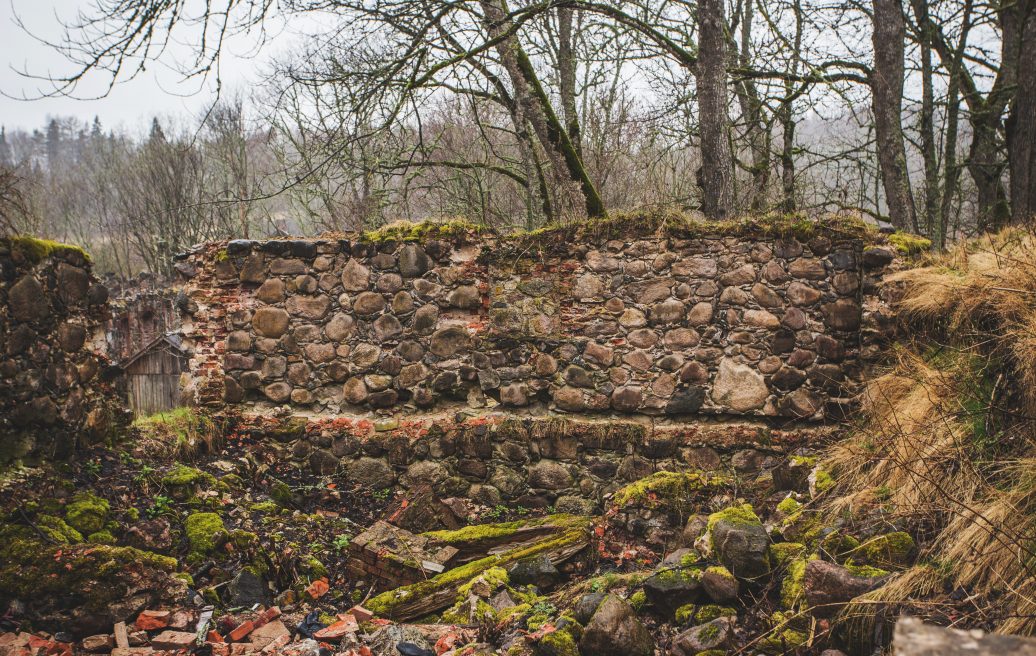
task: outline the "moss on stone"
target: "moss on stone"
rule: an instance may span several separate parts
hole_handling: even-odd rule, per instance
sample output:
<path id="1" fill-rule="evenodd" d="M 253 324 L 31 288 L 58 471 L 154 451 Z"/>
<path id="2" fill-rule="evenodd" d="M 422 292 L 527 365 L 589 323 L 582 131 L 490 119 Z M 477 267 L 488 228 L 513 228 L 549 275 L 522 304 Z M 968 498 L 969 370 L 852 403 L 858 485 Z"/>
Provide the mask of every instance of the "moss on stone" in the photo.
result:
<path id="1" fill-rule="evenodd" d="M 211 553 L 223 544 L 229 537 L 222 520 L 218 514 L 207 512 L 200 512 L 189 515 L 185 522 L 185 530 L 191 554 L 195 556 L 203 556 Z"/>
<path id="2" fill-rule="evenodd" d="M 707 531 L 711 545 L 713 542 L 713 531 L 716 525 L 721 521 L 736 525 L 762 525 L 761 521 L 755 513 L 751 504 L 744 503 L 740 505 L 732 506 L 709 515 L 707 525 Z M 715 549 L 714 543 L 712 548 Z"/>
<path id="3" fill-rule="evenodd" d="M 52 256 L 72 253 L 82 258 L 88 263 L 91 259 L 89 254 L 81 247 L 46 239 L 42 239 L 24 235 L 10 237 L 5 240 L 13 252 L 20 252 L 31 264 L 37 264 L 47 258 Z"/>
<path id="4" fill-rule="evenodd" d="M 194 579 L 190 573 L 184 572 L 178 572 L 180 573 L 173 574 L 173 578 L 183 581 L 189 587 L 193 588 L 195 584 Z"/>
<path id="5" fill-rule="evenodd" d="M 932 249 L 932 242 L 930 239 L 917 235 L 900 231 L 887 235 L 887 240 L 900 254 L 911 255 Z"/>
<path id="6" fill-rule="evenodd" d="M 271 486 L 270 495 L 274 502 L 283 507 L 288 507 L 292 505 L 292 492 L 290 487 L 285 483 L 281 481 L 276 481 Z"/>
<path id="7" fill-rule="evenodd" d="M 678 625 L 685 626 L 689 624 L 694 620 L 697 607 L 695 604 L 691 603 L 678 607 L 674 614 L 675 621 Z"/>
<path id="8" fill-rule="evenodd" d="M 700 607 L 694 614 L 693 619 L 694 623 L 698 625 L 710 622 L 721 617 L 737 616 L 737 612 L 735 608 L 713 604 L 707 604 Z"/>
<path id="9" fill-rule="evenodd" d="M 89 534 L 85 540 L 90 543 L 112 545 L 116 543 L 116 538 L 109 530 L 102 530 Z"/>
<path id="10" fill-rule="evenodd" d="M 302 572 L 308 575 L 310 579 L 318 579 L 323 577 L 327 577 L 329 573 L 327 568 L 321 561 L 311 554 L 303 556 L 300 560 L 299 568 Z"/>
<path id="11" fill-rule="evenodd" d="M 514 250 L 533 250 L 554 244 L 590 243 L 605 240 L 668 235 L 684 239 L 732 237 L 753 238 L 792 238 L 806 240 L 822 235 L 875 241 L 879 238 L 875 230 L 857 217 L 833 215 L 816 219 L 803 214 L 773 213 L 744 216 L 728 221 L 710 221 L 700 220 L 678 212 L 662 210 L 656 211 L 616 212 L 606 217 L 552 224 L 529 232 L 520 232 L 507 236 L 503 241 Z"/>
<path id="12" fill-rule="evenodd" d="M 861 576 L 871 578 L 880 578 L 889 575 L 889 571 L 880 568 L 867 565 L 860 565 L 853 563 L 851 559 L 845 562 L 844 565 L 848 571 L 857 576 Z"/>
<path id="13" fill-rule="evenodd" d="M 458 589 L 458 601 L 462 601 L 468 598 L 475 583 L 483 579 L 492 590 L 508 584 L 509 578 L 506 570 L 501 567 L 491 567 L 479 575 Z"/>
<path id="14" fill-rule="evenodd" d="M 859 546 L 853 553 L 870 564 L 885 567 L 903 568 L 909 565 L 916 548 L 914 540 L 907 532 L 897 531 L 872 538 Z"/>
<path id="15" fill-rule="evenodd" d="M 579 656 L 579 650 L 575 639 L 567 630 L 558 630 L 548 634 L 541 639 L 538 646 L 538 651 L 545 656 Z"/>
<path id="16" fill-rule="evenodd" d="M 784 579 L 782 580 L 780 596 L 783 608 L 793 610 L 804 597 L 803 585 L 807 561 L 818 559 L 816 554 L 806 557 L 795 557 L 787 563 Z"/>
<path id="17" fill-rule="evenodd" d="M 635 505 L 653 507 L 690 502 L 693 498 L 695 493 L 705 488 L 717 487 L 729 483 L 728 479 L 718 476 L 710 476 L 693 472 L 680 472 L 660 471 L 628 485 L 617 491 L 612 498 L 612 504 L 620 508 Z"/>
<path id="18" fill-rule="evenodd" d="M 52 541 L 58 544 L 75 544 L 83 542 L 83 537 L 81 533 L 69 525 L 62 519 L 58 517 L 50 515 L 40 515 L 35 518 L 35 523 L 38 529 Z"/>
<path id="19" fill-rule="evenodd" d="M 88 492 L 83 492 L 76 495 L 66 507 L 65 520 L 69 525 L 84 535 L 102 530 L 107 520 L 110 507 L 106 500 Z"/>
<path id="20" fill-rule="evenodd" d="M 162 484 L 171 487 L 183 487 L 197 485 L 206 486 L 206 487 L 214 485 L 216 481 L 215 477 L 196 468 L 180 464 L 178 464 L 165 474 L 161 480 Z"/>
<path id="21" fill-rule="evenodd" d="M 834 487 L 835 481 L 829 472 L 822 468 L 818 467 L 812 474 L 813 480 L 813 489 L 816 496 L 824 493 Z"/>
<path id="22" fill-rule="evenodd" d="M 73 600 L 78 610 L 94 613 L 107 612 L 113 603 L 123 601 L 126 593 L 126 582 L 148 571 L 173 572 L 177 565 L 176 559 L 133 548 L 94 544 L 56 546 L 43 541 L 30 526 L 7 525 L 0 527 L 0 589 L 5 597 L 22 599 L 29 602 L 50 604 L 54 600 Z"/>
<path id="23" fill-rule="evenodd" d="M 776 510 L 786 516 L 790 516 L 801 509 L 802 504 L 790 496 L 789 496 L 776 505 Z"/>
<path id="24" fill-rule="evenodd" d="M 444 221 L 424 221 L 416 223 L 405 221 L 399 221 L 385 225 L 375 230 L 363 232 L 360 237 L 362 242 L 377 244 L 392 242 L 422 243 L 434 240 L 445 240 L 452 241 L 473 237 L 487 231 L 486 227 L 458 218 Z"/>
<path id="25" fill-rule="evenodd" d="M 799 556 L 804 552 L 806 548 L 804 544 L 796 542 L 781 542 L 770 544 L 768 548 L 768 556 L 772 567 L 776 568 L 783 565 L 792 559 Z"/>
<path id="26" fill-rule="evenodd" d="M 258 512 L 265 515 L 274 515 L 279 513 L 281 509 L 276 502 L 268 500 L 262 502 L 254 503 L 248 509 L 253 512 Z"/>
<path id="27" fill-rule="evenodd" d="M 641 589 L 634 592 L 627 600 L 627 601 L 632 608 L 638 612 L 644 608 L 647 603 L 647 597 L 644 590 Z"/>

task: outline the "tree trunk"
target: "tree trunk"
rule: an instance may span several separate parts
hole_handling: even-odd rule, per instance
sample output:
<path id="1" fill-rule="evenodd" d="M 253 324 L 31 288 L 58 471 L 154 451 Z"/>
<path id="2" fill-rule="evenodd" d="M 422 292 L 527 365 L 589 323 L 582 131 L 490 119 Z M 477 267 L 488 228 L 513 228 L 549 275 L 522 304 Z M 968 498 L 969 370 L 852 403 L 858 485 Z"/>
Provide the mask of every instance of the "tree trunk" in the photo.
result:
<path id="1" fill-rule="evenodd" d="M 579 185 L 583 197 L 587 216 L 600 217 L 606 214 L 604 203 L 599 194 L 569 136 L 568 131 L 557 116 L 528 56 L 515 37 L 511 36 L 502 41 L 496 48 L 502 63 L 515 88 L 515 102 L 523 104 L 528 118 L 542 146 L 548 153 L 556 156 L 556 167 L 567 171 L 571 179 Z M 506 4 L 500 0 L 482 0 L 482 6 L 491 36 L 496 37 L 511 27 L 506 18 L 507 13 Z"/>
<path id="2" fill-rule="evenodd" d="M 580 122 L 576 102 L 576 64 L 573 43 L 573 17 L 574 11 L 569 7 L 559 7 L 558 12 L 558 58 L 559 90 L 564 118 L 569 138 L 578 154 L 582 157 Z"/>
<path id="3" fill-rule="evenodd" d="M 1012 100 L 1006 125 L 1006 130 L 1010 179 L 1010 197 L 1013 222 L 1019 223 L 1032 222 L 1036 212 L 1036 0 L 1018 0 L 1014 10 L 1020 23 L 1016 90 Z"/>
<path id="4" fill-rule="evenodd" d="M 905 29 L 902 7 L 899 0 L 873 0 L 873 31 L 874 69 L 871 76 L 872 110 L 874 115 L 880 173 L 891 222 L 896 229 L 917 231 L 916 216 L 909 182 L 901 120 L 904 79 Z"/>
<path id="5" fill-rule="evenodd" d="M 698 177 L 703 196 L 702 211 L 708 219 L 721 220 L 733 215 L 733 174 L 732 157 L 728 138 L 729 128 L 726 59 L 724 0 L 701 0 L 698 7 L 697 19 L 699 34 L 699 57 L 696 68 L 702 162 Z"/>
<path id="6" fill-rule="evenodd" d="M 920 47 L 920 63 L 922 78 L 922 98 L 919 130 L 921 138 L 925 182 L 924 193 L 924 226 L 928 236 L 934 236 L 938 230 L 940 199 L 940 185 L 935 128 L 934 72 L 932 52 L 932 24 L 929 17 L 927 0 L 910 0 L 918 28 Z"/>

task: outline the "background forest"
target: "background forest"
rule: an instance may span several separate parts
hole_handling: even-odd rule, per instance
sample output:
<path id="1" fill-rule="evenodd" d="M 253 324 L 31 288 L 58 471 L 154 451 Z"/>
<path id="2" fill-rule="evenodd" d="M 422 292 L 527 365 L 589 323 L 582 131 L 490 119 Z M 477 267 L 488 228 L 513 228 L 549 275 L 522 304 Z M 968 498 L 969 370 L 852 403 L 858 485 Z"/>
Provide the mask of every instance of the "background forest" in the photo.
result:
<path id="1" fill-rule="evenodd" d="M 117 81 L 134 75 L 171 38 L 193 43 L 195 58 L 179 64 L 187 77 L 216 71 L 223 35 L 262 35 L 270 20 L 303 20 L 308 35 L 268 67 L 263 83 L 245 93 L 231 90 L 200 116 L 158 116 L 134 129 L 51 116 L 37 130 L 7 129 L 0 136 L 4 228 L 88 245 L 102 270 L 126 276 L 142 270 L 167 273 L 171 255 L 205 239 L 369 228 L 399 219 L 460 216 L 507 231 L 617 210 L 676 209 L 721 219 L 751 212 L 854 213 L 930 237 L 937 248 L 952 239 L 1028 219 L 1036 208 L 1036 0 L 892 0 L 830 2 L 817 0 L 672 0 L 523 2 L 418 0 L 308 2 L 231 1 L 219 12 L 210 3 L 101 0 L 68 21 L 68 40 L 56 45 L 76 65 L 68 77 L 49 78 L 54 93 L 72 93 L 85 74 Z"/>

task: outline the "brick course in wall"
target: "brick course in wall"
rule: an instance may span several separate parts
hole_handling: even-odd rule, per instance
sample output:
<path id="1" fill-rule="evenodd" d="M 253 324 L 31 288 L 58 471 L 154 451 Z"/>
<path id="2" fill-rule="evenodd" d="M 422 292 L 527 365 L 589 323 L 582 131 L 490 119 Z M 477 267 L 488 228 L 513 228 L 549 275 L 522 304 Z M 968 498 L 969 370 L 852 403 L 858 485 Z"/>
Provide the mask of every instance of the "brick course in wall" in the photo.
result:
<path id="1" fill-rule="evenodd" d="M 250 241 L 208 244 L 183 257 L 177 267 L 187 280 L 180 305 L 188 317 L 184 331 L 193 347 L 191 391 L 199 404 L 255 409 L 281 406 L 323 414 L 422 413 L 449 407 L 540 409 L 576 413 L 631 413 L 668 416 L 727 415 L 821 420 L 844 417 L 877 332 L 865 308 L 876 289 L 864 263 L 880 268 L 891 260 L 891 253 L 867 251 L 861 238 L 820 230 L 807 239 L 740 236 L 658 236 L 555 244 L 533 249 L 500 238 L 471 236 L 411 243 L 335 239 Z"/>

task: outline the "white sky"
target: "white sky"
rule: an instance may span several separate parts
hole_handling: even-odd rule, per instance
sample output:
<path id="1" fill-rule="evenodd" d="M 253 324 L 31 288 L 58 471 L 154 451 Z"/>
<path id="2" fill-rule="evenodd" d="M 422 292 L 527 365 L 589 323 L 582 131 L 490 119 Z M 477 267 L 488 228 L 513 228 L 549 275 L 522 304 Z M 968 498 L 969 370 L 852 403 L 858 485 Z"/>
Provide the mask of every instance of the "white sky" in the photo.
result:
<path id="1" fill-rule="evenodd" d="M 187 46 L 172 47 L 166 52 L 162 62 L 150 64 L 146 73 L 131 81 L 119 85 L 106 97 L 94 100 L 81 100 L 65 97 L 39 99 L 41 89 L 47 90 L 47 81 L 27 79 L 18 73 L 23 70 L 38 75 L 69 73 L 71 65 L 62 55 L 23 31 L 14 21 L 17 15 L 31 32 L 48 39 L 58 39 L 62 33 L 61 19 L 72 20 L 78 9 L 90 6 L 83 0 L 0 0 L 0 124 L 9 128 L 42 129 L 48 116 L 73 116 L 88 122 L 98 115 L 106 127 L 124 126 L 130 129 L 146 126 L 153 115 L 199 113 L 215 98 L 215 81 L 185 80 L 173 67 L 177 56 L 187 56 L 191 51 Z M 264 50 L 258 58 L 251 58 L 249 44 L 242 38 L 225 53 L 221 61 L 221 74 L 224 92 L 235 90 L 247 91 L 249 86 L 259 78 L 257 71 L 262 68 L 268 54 Z M 104 90 L 98 79 L 78 87 L 77 96 L 94 96 Z M 24 97 L 37 99 L 17 100 Z"/>

